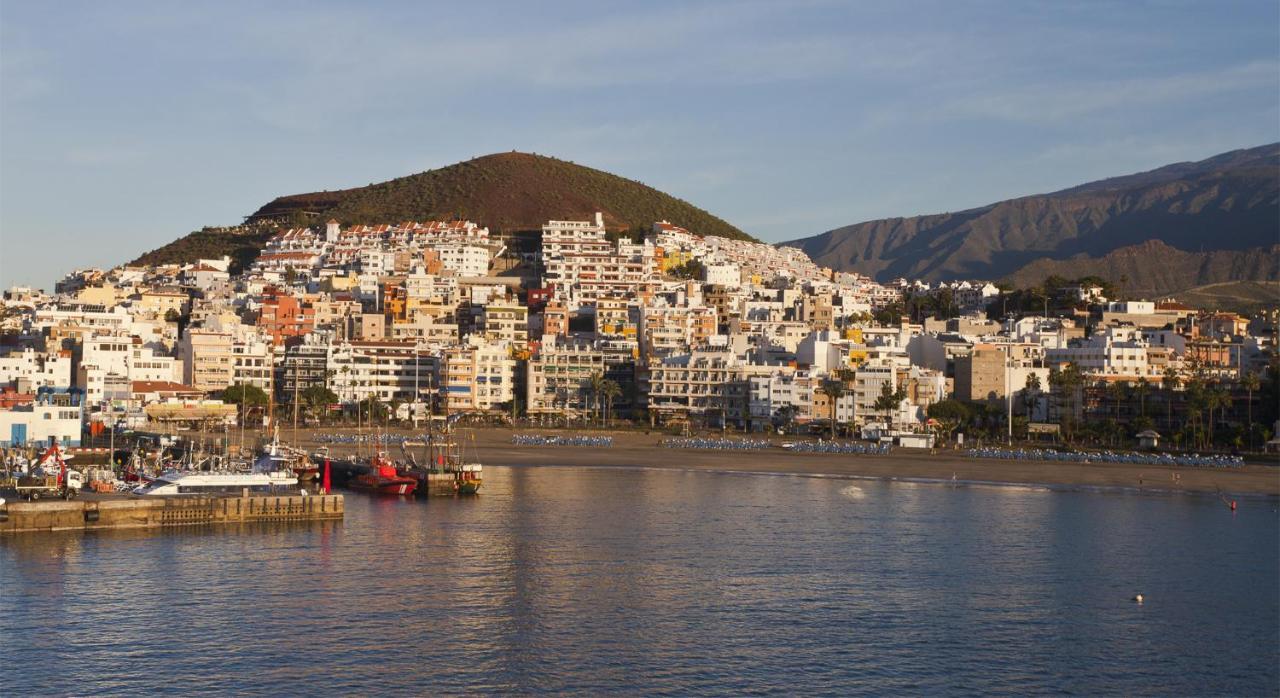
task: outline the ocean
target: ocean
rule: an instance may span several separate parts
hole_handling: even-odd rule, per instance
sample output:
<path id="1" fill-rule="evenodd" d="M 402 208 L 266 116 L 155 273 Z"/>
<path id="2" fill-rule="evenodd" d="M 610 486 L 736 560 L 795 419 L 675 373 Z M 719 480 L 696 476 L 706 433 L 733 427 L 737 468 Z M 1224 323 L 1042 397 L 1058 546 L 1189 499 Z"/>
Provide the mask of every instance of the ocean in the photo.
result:
<path id="1" fill-rule="evenodd" d="M 1280 692 L 1280 520 L 1274 498 L 1242 499 L 1235 513 L 1214 497 L 612 468 L 490 467 L 481 496 L 464 499 L 379 499 L 349 492 L 345 522 L 0 537 L 0 694 L 386 694 L 527 693 L 719 695 L 767 692 L 839 695 L 1037 693 L 1193 695 L 1275 695 Z"/>

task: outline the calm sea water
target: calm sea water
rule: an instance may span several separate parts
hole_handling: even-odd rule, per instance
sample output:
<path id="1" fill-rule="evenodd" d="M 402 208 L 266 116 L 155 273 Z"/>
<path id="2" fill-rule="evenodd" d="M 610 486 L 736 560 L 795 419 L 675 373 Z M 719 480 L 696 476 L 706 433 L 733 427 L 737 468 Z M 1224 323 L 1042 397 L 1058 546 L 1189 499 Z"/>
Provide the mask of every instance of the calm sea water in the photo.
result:
<path id="1" fill-rule="evenodd" d="M 416 501 L 348 495 L 345 523 L 0 538 L 0 694 L 218 694 L 417 693 L 739 694 L 748 692 L 912 694 L 1023 693 L 1276 695 L 1280 690 L 1280 529 L 1274 500 L 1245 500 L 1234 515 L 1216 498 L 926 485 L 650 470 L 487 468 L 485 493 L 475 499 Z"/>

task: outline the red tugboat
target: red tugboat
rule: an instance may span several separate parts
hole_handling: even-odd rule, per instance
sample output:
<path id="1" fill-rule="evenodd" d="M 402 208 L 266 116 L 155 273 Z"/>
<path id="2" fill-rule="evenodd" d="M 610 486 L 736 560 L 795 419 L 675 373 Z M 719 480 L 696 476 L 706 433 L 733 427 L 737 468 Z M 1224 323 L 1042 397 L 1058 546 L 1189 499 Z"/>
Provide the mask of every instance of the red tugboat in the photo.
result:
<path id="1" fill-rule="evenodd" d="M 347 486 L 352 489 L 370 492 L 376 494 L 400 496 L 412 494 L 417 486 L 417 480 L 413 478 L 399 475 L 394 464 L 383 453 L 379 454 L 370 460 L 369 469 L 364 473 L 351 478 Z"/>

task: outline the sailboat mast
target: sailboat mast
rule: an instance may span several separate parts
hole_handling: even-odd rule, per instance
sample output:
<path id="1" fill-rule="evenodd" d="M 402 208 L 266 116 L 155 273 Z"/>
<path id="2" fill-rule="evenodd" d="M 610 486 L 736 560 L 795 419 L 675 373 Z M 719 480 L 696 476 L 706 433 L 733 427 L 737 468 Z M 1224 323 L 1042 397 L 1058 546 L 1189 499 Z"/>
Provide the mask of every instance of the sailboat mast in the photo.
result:
<path id="1" fill-rule="evenodd" d="M 299 412 L 298 397 L 299 392 L 298 377 L 298 357 L 296 354 L 294 358 L 293 375 L 293 447 L 297 449 L 298 439 L 298 416 Z"/>

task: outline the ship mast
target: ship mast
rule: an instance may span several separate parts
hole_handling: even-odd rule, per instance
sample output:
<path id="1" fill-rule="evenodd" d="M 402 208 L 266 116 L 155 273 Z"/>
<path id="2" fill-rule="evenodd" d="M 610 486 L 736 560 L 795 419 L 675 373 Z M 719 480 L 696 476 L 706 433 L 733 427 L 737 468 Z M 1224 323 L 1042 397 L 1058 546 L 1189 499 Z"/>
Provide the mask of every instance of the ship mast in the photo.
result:
<path id="1" fill-rule="evenodd" d="M 294 358 L 293 375 L 293 434 L 292 445 L 296 450 L 298 443 L 298 416 L 299 412 L 298 397 L 299 392 L 298 377 L 298 357 L 296 354 Z"/>

